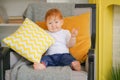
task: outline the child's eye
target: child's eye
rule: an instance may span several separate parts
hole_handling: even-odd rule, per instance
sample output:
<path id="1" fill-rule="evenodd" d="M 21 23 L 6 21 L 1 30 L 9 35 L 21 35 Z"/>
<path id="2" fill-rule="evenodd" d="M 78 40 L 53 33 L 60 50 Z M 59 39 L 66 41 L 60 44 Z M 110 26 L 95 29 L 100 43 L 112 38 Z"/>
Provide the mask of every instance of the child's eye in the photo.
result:
<path id="1" fill-rule="evenodd" d="M 48 23 L 51 24 L 53 23 Z"/>
<path id="2" fill-rule="evenodd" d="M 54 22 L 57 23 L 58 23 L 58 21 Z"/>

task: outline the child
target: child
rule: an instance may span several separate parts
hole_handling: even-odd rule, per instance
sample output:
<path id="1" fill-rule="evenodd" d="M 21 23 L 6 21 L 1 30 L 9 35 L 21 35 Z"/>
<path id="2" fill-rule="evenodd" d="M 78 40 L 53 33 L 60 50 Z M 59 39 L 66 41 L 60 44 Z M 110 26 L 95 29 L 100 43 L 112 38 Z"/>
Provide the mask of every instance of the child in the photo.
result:
<path id="1" fill-rule="evenodd" d="M 75 60 L 71 55 L 69 52 L 69 48 L 73 46 L 74 46 L 74 45 L 76 42 L 76 37 L 78 33 L 79 32 L 75 29 L 73 29 L 71 35 L 70 32 L 67 30 L 62 29 L 63 21 L 64 23 L 63 18 L 61 12 L 57 9 L 51 9 L 46 13 L 45 20 L 48 30 L 46 32 L 50 34 L 55 40 L 55 43 L 48 49 L 46 53 L 42 58 L 40 63 L 34 63 L 33 66 L 35 70 L 42 70 L 47 68 L 45 67 L 52 66 L 64 66 L 69 65 L 72 69 L 76 71 L 80 71 L 81 69 L 81 67 L 79 61 Z"/>

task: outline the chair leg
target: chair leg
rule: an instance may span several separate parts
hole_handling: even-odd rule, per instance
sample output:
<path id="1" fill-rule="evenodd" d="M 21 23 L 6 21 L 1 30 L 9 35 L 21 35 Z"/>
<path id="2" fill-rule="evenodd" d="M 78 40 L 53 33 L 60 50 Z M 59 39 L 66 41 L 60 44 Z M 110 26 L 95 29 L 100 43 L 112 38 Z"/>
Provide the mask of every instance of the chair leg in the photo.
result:
<path id="1" fill-rule="evenodd" d="M 3 59 L 0 59 L 0 80 L 3 80 Z"/>
<path id="2" fill-rule="evenodd" d="M 89 68 L 88 71 L 88 80 L 94 80 L 94 50 L 90 50 L 88 60 L 89 67 L 88 65 Z"/>
<path id="3" fill-rule="evenodd" d="M 9 48 L 1 47 L 0 48 L 0 56 L 1 54 L 0 59 L 0 80 L 5 80 L 5 70 L 10 69 L 10 53 L 9 55 L 10 49 Z"/>
<path id="4" fill-rule="evenodd" d="M 94 62 L 92 62 L 89 64 L 89 68 L 88 75 L 89 73 L 88 77 L 88 80 L 94 80 Z"/>
<path id="5" fill-rule="evenodd" d="M 2 52 L 2 47 L 0 47 L 0 80 L 3 80 L 3 65 Z"/>

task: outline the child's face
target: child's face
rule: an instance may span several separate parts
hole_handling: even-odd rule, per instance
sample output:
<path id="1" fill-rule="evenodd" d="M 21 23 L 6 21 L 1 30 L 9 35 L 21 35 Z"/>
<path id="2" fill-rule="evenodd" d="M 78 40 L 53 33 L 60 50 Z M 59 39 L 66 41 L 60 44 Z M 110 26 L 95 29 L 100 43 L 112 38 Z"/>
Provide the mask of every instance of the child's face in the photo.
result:
<path id="1" fill-rule="evenodd" d="M 46 22 L 48 29 L 50 32 L 56 32 L 60 30 L 61 30 L 61 28 L 63 24 L 63 20 L 57 17 L 53 16 L 53 17 L 48 18 Z"/>

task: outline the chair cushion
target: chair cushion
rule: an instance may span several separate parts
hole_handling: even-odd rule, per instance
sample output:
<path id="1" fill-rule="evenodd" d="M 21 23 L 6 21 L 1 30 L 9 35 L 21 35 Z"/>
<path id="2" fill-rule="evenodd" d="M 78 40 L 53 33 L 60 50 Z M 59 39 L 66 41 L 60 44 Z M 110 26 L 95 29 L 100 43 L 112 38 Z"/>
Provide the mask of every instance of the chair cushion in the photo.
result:
<path id="1" fill-rule="evenodd" d="M 40 62 L 41 57 L 50 46 L 54 43 L 54 39 L 41 28 L 33 22 L 27 18 L 26 18 L 22 25 L 20 26 L 18 30 L 11 35 L 3 39 L 3 42 L 8 45 L 8 46 L 14 50 L 19 54 L 25 58 L 32 62 Z"/>
<path id="2" fill-rule="evenodd" d="M 76 41 L 77 39 L 76 44 L 74 47 L 70 48 L 70 51 L 73 56 L 74 57 L 82 63 L 83 62 L 86 60 L 87 54 L 91 45 L 90 36 L 90 12 L 87 12 L 80 15 L 76 16 L 65 17 L 64 19 L 64 23 L 62 27 L 65 29 L 67 29 L 71 31 L 72 31 L 73 28 L 75 28 L 79 30 L 78 35 Z M 47 28 L 45 24 L 45 22 L 43 22 L 37 21 L 36 23 L 41 27 L 44 29 L 48 29 Z"/>

